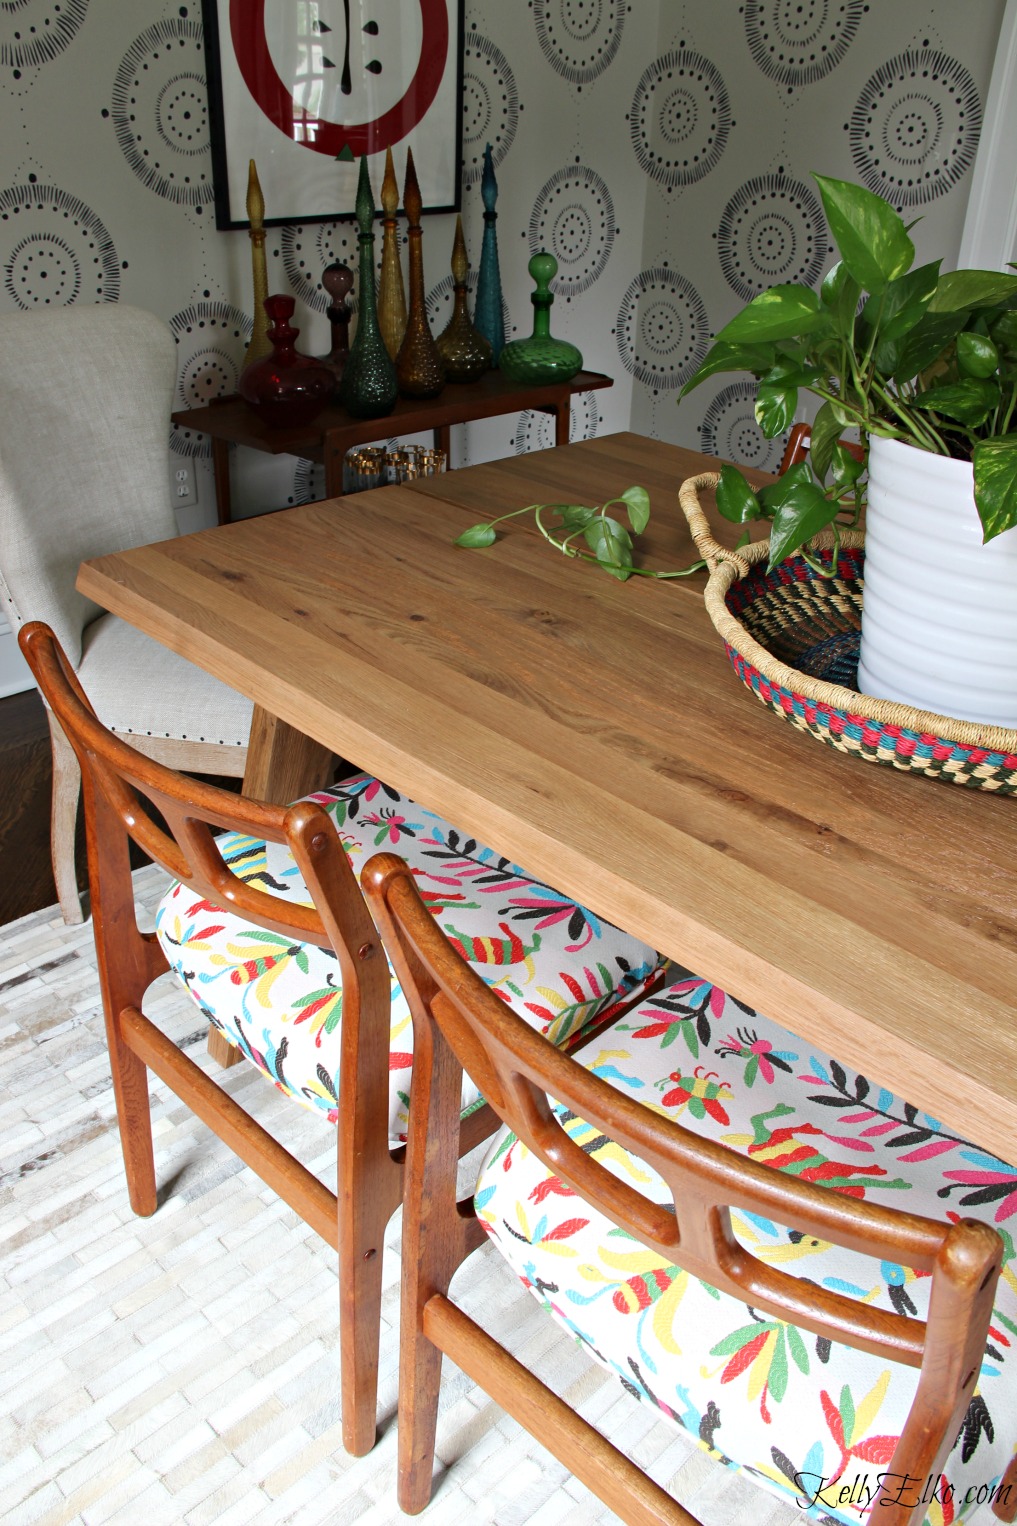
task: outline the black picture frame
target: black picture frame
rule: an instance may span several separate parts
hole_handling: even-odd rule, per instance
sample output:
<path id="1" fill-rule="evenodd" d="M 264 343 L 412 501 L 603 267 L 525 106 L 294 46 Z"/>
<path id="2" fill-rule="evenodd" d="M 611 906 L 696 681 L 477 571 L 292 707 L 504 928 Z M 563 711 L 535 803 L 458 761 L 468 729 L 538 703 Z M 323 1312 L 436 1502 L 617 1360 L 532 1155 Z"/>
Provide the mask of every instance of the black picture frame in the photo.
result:
<path id="1" fill-rule="evenodd" d="M 278 4 L 278 0 L 202 0 L 217 229 L 249 229 L 246 204 L 249 162 L 254 159 L 264 198 L 266 226 L 326 221 L 353 215 L 360 154 L 366 152 L 377 200 L 384 168 L 385 149 L 392 148 L 401 190 L 406 147 L 412 147 L 425 213 L 461 210 L 463 51 L 463 0 L 321 0 L 314 6 Z"/>

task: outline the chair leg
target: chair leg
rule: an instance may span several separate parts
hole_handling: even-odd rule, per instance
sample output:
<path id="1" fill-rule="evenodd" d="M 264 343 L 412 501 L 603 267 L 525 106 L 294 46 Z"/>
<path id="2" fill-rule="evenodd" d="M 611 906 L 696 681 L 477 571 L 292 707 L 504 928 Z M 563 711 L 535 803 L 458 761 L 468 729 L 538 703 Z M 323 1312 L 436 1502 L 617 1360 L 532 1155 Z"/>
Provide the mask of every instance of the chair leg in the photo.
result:
<path id="1" fill-rule="evenodd" d="M 80 770 L 75 753 L 52 713 L 47 711 L 51 741 L 53 781 L 51 815 L 51 858 L 57 897 L 65 924 L 78 924 L 84 920 L 76 877 L 75 846 L 78 807 L 81 785 Z"/>
<path id="2" fill-rule="evenodd" d="M 343 1445 L 350 1454 L 362 1457 L 374 1447 L 377 1431 L 377 1399 L 383 1269 L 383 1241 L 388 1222 L 399 1200 L 398 1188 L 393 1196 L 385 1180 L 371 1182 L 371 1173 L 364 1168 L 353 1173 L 353 1181 L 345 1195 L 340 1171 L 339 1194 L 339 1233 L 340 1351 Z"/>
<path id="3" fill-rule="evenodd" d="M 1017 1518 L 1017 1451 L 1015 1451 L 1001 1480 L 998 1497 L 993 1503 L 993 1512 L 997 1518 L 1005 1523 L 1013 1523 Z"/>
<path id="4" fill-rule="evenodd" d="M 218 1027 L 210 1022 L 207 1040 L 207 1051 L 211 1059 L 224 1069 L 228 1069 L 237 1064 L 243 1059 L 243 1054 L 238 1046 L 230 1042 Z"/>

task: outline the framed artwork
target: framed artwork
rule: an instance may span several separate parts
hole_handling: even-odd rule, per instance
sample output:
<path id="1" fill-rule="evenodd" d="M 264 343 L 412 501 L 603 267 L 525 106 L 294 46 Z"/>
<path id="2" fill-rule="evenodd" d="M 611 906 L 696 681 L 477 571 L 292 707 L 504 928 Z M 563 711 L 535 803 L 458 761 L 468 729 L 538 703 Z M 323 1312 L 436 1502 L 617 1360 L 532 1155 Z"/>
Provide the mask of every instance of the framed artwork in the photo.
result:
<path id="1" fill-rule="evenodd" d="M 360 156 L 366 152 L 377 198 L 387 149 L 391 147 L 401 185 L 407 146 L 412 147 L 425 212 L 459 210 L 462 131 L 463 0 L 202 0 L 207 68 L 217 228 L 249 228 L 246 206 L 249 162 L 254 159 L 264 196 L 266 225 L 318 221 L 353 215 Z"/>

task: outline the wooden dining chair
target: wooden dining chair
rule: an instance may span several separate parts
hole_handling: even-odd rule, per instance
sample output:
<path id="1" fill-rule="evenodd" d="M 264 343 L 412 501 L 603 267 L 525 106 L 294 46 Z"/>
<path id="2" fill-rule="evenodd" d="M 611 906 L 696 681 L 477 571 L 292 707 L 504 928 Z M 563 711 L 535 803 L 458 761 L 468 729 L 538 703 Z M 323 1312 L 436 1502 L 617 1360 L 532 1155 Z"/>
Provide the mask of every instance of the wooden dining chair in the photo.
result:
<path id="1" fill-rule="evenodd" d="M 424 910 L 409 870 L 397 856 L 382 853 L 367 864 L 361 882 L 412 1005 L 416 1052 L 403 1214 L 398 1490 L 403 1510 L 418 1513 L 430 1499 L 441 1355 L 448 1355 L 626 1521 L 688 1523 L 696 1520 L 471 1319 L 447 1295 L 461 1259 L 486 1236 L 546 1311 L 627 1388 L 711 1454 L 827 1519 L 898 1526 L 925 1520 L 930 1478 L 951 1501 L 934 1522 L 958 1521 L 988 1498 L 1003 1521 L 1017 1514 L 1017 1260 L 1003 1221 L 1017 1211 L 1017 1172 L 700 979 L 683 973 L 572 1057 L 556 1050 L 490 995 Z M 505 1125 L 487 1152 L 471 1201 L 456 1202 L 455 1110 L 464 1065 Z"/>
<path id="2" fill-rule="evenodd" d="M 350 866 L 382 843 L 397 844 L 411 859 L 432 912 L 503 1003 L 560 1043 L 570 1043 L 623 1008 L 661 977 L 656 952 L 608 925 L 395 790 L 362 774 L 287 808 L 260 803 L 187 778 L 143 755 L 99 723 L 50 629 L 35 622 L 21 631 L 22 651 L 81 764 L 95 939 L 117 1109 L 131 1205 L 142 1216 L 156 1209 L 156 1185 L 146 1072 L 150 1068 L 338 1252 L 343 1438 L 348 1450 L 363 1454 L 375 1441 L 383 1234 L 402 1196 L 402 1137 L 413 1060 L 410 1016 Z M 175 972 L 211 1023 L 281 1090 L 337 1127 L 337 1193 L 332 1193 L 297 1162 L 143 1014 L 147 986 L 169 968 Z M 173 877 L 149 935 L 137 928 L 129 860 L 129 838 Z M 494 1122 L 471 1083 L 461 1094 L 456 1148 L 468 1149 L 488 1135 Z M 165 826 L 150 820 L 145 804 L 155 807 Z"/>

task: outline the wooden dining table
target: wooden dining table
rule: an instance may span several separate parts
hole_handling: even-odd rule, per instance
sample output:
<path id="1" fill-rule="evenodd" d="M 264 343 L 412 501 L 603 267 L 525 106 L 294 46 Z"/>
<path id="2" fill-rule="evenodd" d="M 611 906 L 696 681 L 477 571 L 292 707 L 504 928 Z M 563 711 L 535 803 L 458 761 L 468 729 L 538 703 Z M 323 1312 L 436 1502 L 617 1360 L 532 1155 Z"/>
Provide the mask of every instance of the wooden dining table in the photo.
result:
<path id="1" fill-rule="evenodd" d="M 460 550 L 452 542 L 467 525 L 533 503 L 601 503 L 637 483 L 650 490 L 651 520 L 636 560 L 649 567 L 682 567 L 695 555 L 677 503 L 681 480 L 718 464 L 692 451 L 624 433 L 461 470 L 451 476 L 303 506 L 83 563 L 78 589 L 246 694 L 256 703 L 248 785 L 278 800 L 318 783 L 332 752 L 389 782 L 554 885 L 1004 1159 L 1017 1163 L 1017 801 L 945 784 L 836 753 L 764 709 L 736 679 L 703 604 L 704 574 L 677 581 L 615 580 L 596 567 L 564 558 L 537 535 L 530 515 L 507 520 L 490 549 Z"/>

